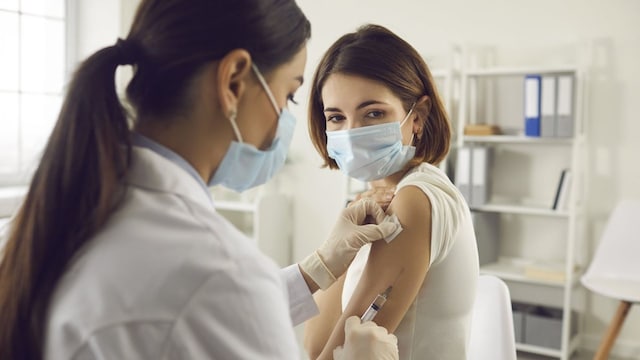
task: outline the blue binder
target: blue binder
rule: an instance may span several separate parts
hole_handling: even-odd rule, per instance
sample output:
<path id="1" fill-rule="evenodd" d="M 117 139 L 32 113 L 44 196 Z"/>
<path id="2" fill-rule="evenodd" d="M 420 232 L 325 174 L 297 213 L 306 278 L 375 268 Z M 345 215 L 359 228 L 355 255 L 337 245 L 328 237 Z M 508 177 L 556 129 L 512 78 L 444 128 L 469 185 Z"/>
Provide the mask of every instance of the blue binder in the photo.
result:
<path id="1" fill-rule="evenodd" d="M 541 120 L 540 116 L 541 112 L 541 75 L 526 75 L 524 83 L 524 104 L 525 126 L 525 136 L 540 137 L 540 124 Z"/>

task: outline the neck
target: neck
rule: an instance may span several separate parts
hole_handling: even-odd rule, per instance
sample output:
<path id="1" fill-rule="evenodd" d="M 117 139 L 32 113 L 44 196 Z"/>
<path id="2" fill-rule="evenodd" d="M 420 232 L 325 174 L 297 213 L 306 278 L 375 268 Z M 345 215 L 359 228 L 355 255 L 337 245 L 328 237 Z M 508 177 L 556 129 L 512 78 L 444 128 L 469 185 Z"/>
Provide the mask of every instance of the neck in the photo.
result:
<path id="1" fill-rule="evenodd" d="M 166 147 L 182 157 L 193 167 L 206 184 L 218 167 L 226 151 L 233 136 L 225 131 L 211 131 L 206 128 L 206 122 L 191 118 L 175 118 L 171 119 L 141 118 L 135 125 L 135 131 Z M 194 126 L 184 126 L 190 121 Z"/>
<path id="2" fill-rule="evenodd" d="M 396 187 L 401 180 L 405 177 L 407 173 L 415 167 L 409 167 L 386 177 L 381 179 L 369 182 L 370 188 L 381 187 Z"/>

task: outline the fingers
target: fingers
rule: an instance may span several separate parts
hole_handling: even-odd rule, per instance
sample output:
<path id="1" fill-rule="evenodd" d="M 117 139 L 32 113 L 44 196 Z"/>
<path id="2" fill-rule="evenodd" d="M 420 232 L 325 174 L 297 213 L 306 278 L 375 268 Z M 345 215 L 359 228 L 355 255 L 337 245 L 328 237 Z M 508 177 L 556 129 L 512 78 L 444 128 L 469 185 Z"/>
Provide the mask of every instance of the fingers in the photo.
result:
<path id="1" fill-rule="evenodd" d="M 345 324 L 345 334 L 351 333 L 355 327 L 356 326 L 360 325 L 360 318 L 354 315 L 346 319 Z"/>
<path id="2" fill-rule="evenodd" d="M 386 238 L 388 238 L 397 231 L 400 226 L 400 224 L 393 222 L 383 222 L 382 224 L 376 225 L 381 233 L 383 238 L 388 240 L 385 241 L 389 242 L 392 241 Z"/>
<path id="3" fill-rule="evenodd" d="M 342 346 L 339 346 L 335 348 L 333 352 L 333 360 L 343 360 L 344 356 L 344 351 Z"/>
<path id="4" fill-rule="evenodd" d="M 354 316 L 350 316 L 345 322 L 345 336 L 357 333 L 363 334 L 367 333 L 374 336 L 378 338 L 386 338 L 389 334 L 386 328 L 379 326 L 373 321 L 368 321 L 361 323 L 360 317 Z"/>
<path id="5" fill-rule="evenodd" d="M 361 240 L 363 245 L 372 242 L 387 238 L 396 232 L 400 226 L 400 225 L 394 222 L 383 222 L 377 225 L 372 224 L 361 226 Z"/>
<path id="6" fill-rule="evenodd" d="M 362 224 L 366 216 L 370 216 L 374 218 L 377 224 L 379 224 L 385 219 L 386 215 L 383 209 L 376 202 L 368 198 L 366 198 L 359 201 L 358 205 L 360 208 L 360 215 L 364 214 L 365 215 L 358 219 L 358 224 Z"/>

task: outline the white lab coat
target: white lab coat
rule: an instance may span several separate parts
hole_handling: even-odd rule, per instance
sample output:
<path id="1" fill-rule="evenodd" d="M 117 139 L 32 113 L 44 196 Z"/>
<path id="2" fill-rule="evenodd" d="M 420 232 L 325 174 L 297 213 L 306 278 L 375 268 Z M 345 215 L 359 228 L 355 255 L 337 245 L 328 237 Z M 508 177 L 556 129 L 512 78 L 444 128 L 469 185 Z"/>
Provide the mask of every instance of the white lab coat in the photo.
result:
<path id="1" fill-rule="evenodd" d="M 133 146 L 132 167 L 126 179 L 127 189 L 124 201 L 105 226 L 77 255 L 58 284 L 50 303 L 45 338 L 45 359 L 297 359 L 299 354 L 292 325 L 314 315 L 317 310 L 310 294 L 296 266 L 280 271 L 272 261 L 259 252 L 254 242 L 238 231 L 214 209 L 214 205 L 194 178 L 174 162 L 148 149 Z"/>

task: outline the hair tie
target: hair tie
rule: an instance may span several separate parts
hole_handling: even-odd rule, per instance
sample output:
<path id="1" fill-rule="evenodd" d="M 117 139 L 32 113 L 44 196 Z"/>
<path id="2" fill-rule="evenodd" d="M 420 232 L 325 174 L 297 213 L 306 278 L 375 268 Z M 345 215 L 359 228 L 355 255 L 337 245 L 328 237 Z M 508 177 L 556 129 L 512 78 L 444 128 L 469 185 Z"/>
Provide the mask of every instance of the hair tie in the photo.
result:
<path id="1" fill-rule="evenodd" d="M 119 38 L 118 39 L 114 47 L 118 50 L 118 65 L 133 65 L 139 61 L 139 49 L 133 41 Z"/>

